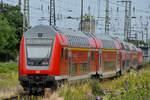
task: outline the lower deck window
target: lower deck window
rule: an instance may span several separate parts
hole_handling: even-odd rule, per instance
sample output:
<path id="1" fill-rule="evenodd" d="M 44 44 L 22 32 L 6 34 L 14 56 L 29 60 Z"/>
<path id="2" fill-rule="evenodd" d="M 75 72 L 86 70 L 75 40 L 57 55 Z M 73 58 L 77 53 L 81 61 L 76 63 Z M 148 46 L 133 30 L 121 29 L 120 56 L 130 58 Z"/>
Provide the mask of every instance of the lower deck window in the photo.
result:
<path id="1" fill-rule="evenodd" d="M 104 71 L 111 71 L 115 70 L 115 65 L 116 65 L 115 61 L 104 61 Z"/>
<path id="2" fill-rule="evenodd" d="M 77 74 L 77 63 L 73 63 L 72 66 L 72 74 Z"/>
<path id="3" fill-rule="evenodd" d="M 119 67 L 120 63 L 120 57 L 118 53 L 117 55 L 117 64 Z"/>
<path id="4" fill-rule="evenodd" d="M 135 58 L 133 61 L 133 65 L 136 65 L 137 64 L 137 60 Z"/>
<path id="5" fill-rule="evenodd" d="M 123 69 L 125 66 L 125 61 L 123 59 L 122 64 Z"/>
<path id="6" fill-rule="evenodd" d="M 128 60 L 126 60 L 126 66 L 130 67 L 129 66 L 130 61 Z"/>
<path id="7" fill-rule="evenodd" d="M 80 63 L 80 73 L 84 73 L 88 72 L 88 63 Z"/>

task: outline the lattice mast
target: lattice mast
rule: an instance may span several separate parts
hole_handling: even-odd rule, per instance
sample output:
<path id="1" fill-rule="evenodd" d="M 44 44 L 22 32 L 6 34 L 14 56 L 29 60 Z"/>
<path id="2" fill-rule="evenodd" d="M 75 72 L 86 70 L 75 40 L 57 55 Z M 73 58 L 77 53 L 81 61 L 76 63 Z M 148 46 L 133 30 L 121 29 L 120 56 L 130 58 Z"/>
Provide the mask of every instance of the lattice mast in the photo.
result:
<path id="1" fill-rule="evenodd" d="M 30 11 L 29 4 L 29 0 L 24 0 L 24 10 L 23 23 L 23 32 L 24 32 L 30 28 Z"/>
<path id="2" fill-rule="evenodd" d="M 55 0 L 50 0 L 50 23 L 48 24 L 53 25 L 55 26 L 56 24 L 55 9 Z"/>
<path id="3" fill-rule="evenodd" d="M 106 0 L 106 11 L 105 24 L 105 35 L 109 35 L 109 22 L 110 24 L 109 20 L 110 22 L 109 13 L 109 0 Z"/>
<path id="4" fill-rule="evenodd" d="M 18 5 L 20 8 L 21 10 L 21 0 L 18 0 Z"/>
<path id="5" fill-rule="evenodd" d="M 131 0 L 124 0 L 120 1 L 117 2 L 120 2 L 125 3 L 125 11 L 124 24 L 124 40 L 128 41 L 131 36 L 131 2 L 132 4 Z"/>

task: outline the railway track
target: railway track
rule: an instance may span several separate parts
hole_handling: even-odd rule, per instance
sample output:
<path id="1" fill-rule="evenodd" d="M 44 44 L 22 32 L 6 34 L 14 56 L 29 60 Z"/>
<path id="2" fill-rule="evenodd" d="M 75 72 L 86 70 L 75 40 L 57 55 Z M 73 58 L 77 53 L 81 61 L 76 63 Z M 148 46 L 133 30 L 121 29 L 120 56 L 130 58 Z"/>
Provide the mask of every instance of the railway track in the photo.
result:
<path id="1" fill-rule="evenodd" d="M 21 94 L 14 96 L 13 96 L 6 98 L 0 100 L 24 100 L 22 99 L 26 100 L 29 100 L 29 98 L 27 98 L 27 95 L 29 94 L 25 93 L 21 93 Z"/>
<path id="2" fill-rule="evenodd" d="M 9 98 L 0 99 L 1 100 L 41 100 L 41 97 L 39 96 L 32 96 L 28 94 L 30 93 L 22 93 L 20 94 L 15 96 L 7 97 Z"/>
<path id="3" fill-rule="evenodd" d="M 46 93 L 43 95 L 39 94 L 35 94 L 39 96 L 34 96 L 32 95 L 28 92 L 22 92 L 14 96 L 11 96 L 6 98 L 0 99 L 1 100 L 42 100 L 43 98 L 47 98 L 51 97 L 53 93 L 48 89 L 47 91 L 45 90 Z"/>

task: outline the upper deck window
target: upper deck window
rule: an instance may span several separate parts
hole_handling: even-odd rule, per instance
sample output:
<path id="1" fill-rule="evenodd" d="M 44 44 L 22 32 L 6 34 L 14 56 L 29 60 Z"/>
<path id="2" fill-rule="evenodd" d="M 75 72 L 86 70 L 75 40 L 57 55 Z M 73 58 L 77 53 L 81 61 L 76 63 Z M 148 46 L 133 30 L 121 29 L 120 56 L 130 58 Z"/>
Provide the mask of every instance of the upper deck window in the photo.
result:
<path id="1" fill-rule="evenodd" d="M 122 50 L 125 50 L 125 47 L 123 43 L 121 43 Z"/>

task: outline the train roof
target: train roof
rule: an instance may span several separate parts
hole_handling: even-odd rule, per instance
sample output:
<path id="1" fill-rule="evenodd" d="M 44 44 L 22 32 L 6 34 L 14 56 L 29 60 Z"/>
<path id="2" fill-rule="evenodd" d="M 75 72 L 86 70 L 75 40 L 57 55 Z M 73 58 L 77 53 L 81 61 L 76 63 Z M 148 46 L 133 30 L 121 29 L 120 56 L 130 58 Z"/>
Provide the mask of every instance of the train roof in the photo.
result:
<path id="1" fill-rule="evenodd" d="M 25 37 L 37 37 L 42 34 L 42 37 L 48 37 L 55 38 L 56 34 L 56 30 L 52 27 L 54 26 L 44 25 L 40 25 L 36 26 L 30 29 L 26 32 L 24 34 Z"/>
<path id="2" fill-rule="evenodd" d="M 89 39 L 89 37 L 82 32 L 81 31 L 77 31 L 69 29 L 54 27 L 56 26 L 43 25 L 40 25 L 36 26 L 30 29 L 26 32 L 24 33 L 24 37 L 33 38 L 38 38 L 42 33 L 42 37 L 48 37 L 52 39 L 55 39 L 57 32 L 58 34 L 60 33 L 65 35 L 68 41 L 68 45 L 72 47 L 77 47 L 90 48 L 91 46 Z M 96 48 L 96 45 L 93 45 L 93 48 Z M 94 40 L 92 41 L 91 39 L 91 42 L 94 42 Z"/>
<path id="3" fill-rule="evenodd" d="M 78 31 L 66 28 L 61 28 L 55 27 L 55 29 L 56 29 L 58 33 L 62 33 L 62 34 L 75 36 L 84 37 L 88 38 L 89 37 L 82 32 L 83 31 Z"/>
<path id="4" fill-rule="evenodd" d="M 61 33 L 66 35 L 73 36 L 89 38 L 96 38 L 102 40 L 113 40 L 111 41 L 115 40 L 111 38 L 112 37 L 106 36 L 103 34 L 97 34 L 90 32 L 86 32 L 78 31 L 70 29 L 64 28 L 59 28 L 54 26 L 44 25 L 38 25 L 30 29 L 26 32 L 24 34 L 25 37 L 37 37 L 40 32 L 41 34 L 42 32 L 43 36 L 48 36 L 55 37 L 56 33 Z"/>
<path id="5" fill-rule="evenodd" d="M 124 50 L 137 51 L 137 47 L 131 43 L 121 40 L 118 40 L 120 43 L 123 50 Z"/>
<path id="6" fill-rule="evenodd" d="M 69 46 L 74 47 L 82 47 L 89 48 L 91 44 L 95 47 L 97 45 L 93 45 L 95 44 L 94 40 L 91 39 L 94 39 L 99 40 L 97 41 L 102 43 L 102 47 L 102 48 L 109 49 L 118 49 L 122 47 L 122 49 L 124 45 L 125 50 L 136 50 L 136 47 L 133 45 L 129 43 L 119 40 L 113 38 L 109 36 L 102 34 L 97 34 L 90 32 L 86 32 L 78 31 L 70 29 L 64 28 L 59 28 L 54 26 L 44 25 L 39 25 L 37 26 L 36 26 L 30 29 L 26 32 L 24 34 L 25 37 L 35 37 L 35 38 L 40 36 L 42 33 L 42 37 L 49 37 L 54 39 L 55 38 L 57 33 L 60 34 L 64 34 L 67 39 L 68 43 Z M 117 46 L 115 46 L 119 44 L 120 43 L 123 43 L 123 45 L 121 45 L 121 47 Z M 101 46 L 99 46 L 100 47 L 101 49 Z M 117 43 L 118 41 L 119 43 Z"/>
<path id="7" fill-rule="evenodd" d="M 54 26 L 44 25 L 38 25 L 30 29 L 26 32 L 24 34 L 25 37 L 37 37 L 39 33 L 40 33 L 44 34 L 42 35 L 46 37 L 47 36 L 55 37 L 57 32 L 58 33 L 59 33 L 71 36 L 76 36 L 88 38 L 88 37 L 90 37 L 85 34 L 84 33 L 84 32 L 74 30 L 65 28 L 59 28 Z"/>
<path id="8" fill-rule="evenodd" d="M 70 46 L 75 45 L 78 47 L 90 47 L 90 43 L 88 43 L 89 39 L 88 41 L 89 38 L 93 38 L 101 40 L 102 44 L 103 47 L 101 48 L 110 49 L 121 49 L 115 45 L 117 45 L 117 42 L 116 44 L 115 40 L 108 36 L 106 36 L 103 34 L 95 34 L 91 32 L 86 32 L 76 31 L 71 29 L 67 29 L 59 28 L 60 29 L 56 29 L 61 33 L 62 33 L 66 35 L 68 40 L 70 41 Z M 81 43 L 78 43 L 79 42 Z M 83 43 L 85 44 L 82 44 Z"/>

